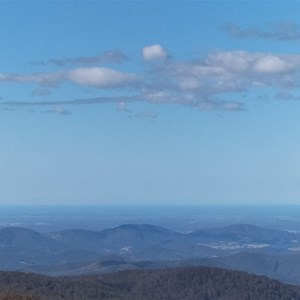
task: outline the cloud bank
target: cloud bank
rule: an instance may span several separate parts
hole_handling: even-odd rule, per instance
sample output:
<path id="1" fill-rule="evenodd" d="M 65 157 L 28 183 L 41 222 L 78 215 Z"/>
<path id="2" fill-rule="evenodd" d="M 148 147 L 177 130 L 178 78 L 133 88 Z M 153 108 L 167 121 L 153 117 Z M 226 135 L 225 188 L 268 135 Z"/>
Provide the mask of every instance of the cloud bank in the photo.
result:
<path id="1" fill-rule="evenodd" d="M 132 102 L 144 102 L 158 105 L 163 104 L 169 104 L 192 107 L 199 110 L 245 111 L 247 107 L 246 103 L 239 97 L 242 93 L 251 91 L 262 92 L 272 89 L 276 95 L 275 99 L 284 98 L 299 87 L 300 63 L 300 54 L 283 54 L 241 51 L 222 51 L 212 52 L 203 57 L 191 60 L 185 60 L 167 59 L 170 55 L 161 45 L 151 45 L 143 48 L 142 53 L 145 63 L 136 71 L 131 72 L 96 66 L 67 69 L 62 69 L 57 72 L 26 74 L 14 74 L 0 73 L 0 83 L 23 84 L 34 83 L 38 86 L 33 93 L 35 100 L 27 101 L 2 101 L 0 105 L 7 107 L 30 106 L 41 106 L 60 107 L 60 105 L 85 105 L 109 103 L 114 103 L 117 110 L 129 112 L 128 104 Z M 53 101 L 37 100 L 37 96 L 53 95 L 57 86 L 62 89 L 65 83 L 71 83 L 79 88 L 96 89 L 100 97 L 68 100 L 57 100 Z M 103 90 L 112 95 L 103 97 L 100 92 Z M 113 94 L 117 89 L 119 97 Z"/>

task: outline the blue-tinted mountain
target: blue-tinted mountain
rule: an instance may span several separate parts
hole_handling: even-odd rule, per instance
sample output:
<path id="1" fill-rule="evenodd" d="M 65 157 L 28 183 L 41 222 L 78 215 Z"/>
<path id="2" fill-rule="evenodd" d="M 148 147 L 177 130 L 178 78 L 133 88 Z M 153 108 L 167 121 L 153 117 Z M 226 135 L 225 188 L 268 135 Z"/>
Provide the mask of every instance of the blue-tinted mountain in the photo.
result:
<path id="1" fill-rule="evenodd" d="M 285 231 L 268 229 L 245 224 L 234 225 L 221 228 L 203 229 L 187 234 L 178 233 L 162 227 L 145 224 L 126 224 L 114 228 L 98 231 L 75 229 L 43 234 L 25 228 L 9 227 L 0 230 L 0 270 L 16 270 L 56 275 L 87 274 L 100 274 L 129 269 L 154 269 L 164 267 L 174 267 L 188 265 L 205 265 L 245 271 L 268 276 L 287 282 L 300 283 L 300 269 L 299 234 Z"/>
<path id="2" fill-rule="evenodd" d="M 253 225 L 245 224 L 238 224 L 236 225 L 232 225 L 220 228 L 203 229 L 192 232 L 190 236 L 198 238 L 200 240 L 207 242 L 214 242 L 227 241 L 245 243 L 258 243 L 270 245 L 270 246 L 280 248 L 285 248 L 292 247 L 299 244 L 300 239 L 300 235 L 297 233 L 258 227 Z"/>
<path id="3" fill-rule="evenodd" d="M 180 259 L 192 256 L 204 257 L 219 254 L 219 251 L 204 245 L 200 245 L 193 239 L 186 235 L 172 231 L 162 227 L 145 224 L 125 224 L 115 228 L 99 231 L 77 230 L 69 230 L 52 233 L 47 236 L 69 246 L 97 252 L 104 255 L 111 254 L 119 254 L 132 259 L 154 259 L 159 260 L 172 259 Z"/>

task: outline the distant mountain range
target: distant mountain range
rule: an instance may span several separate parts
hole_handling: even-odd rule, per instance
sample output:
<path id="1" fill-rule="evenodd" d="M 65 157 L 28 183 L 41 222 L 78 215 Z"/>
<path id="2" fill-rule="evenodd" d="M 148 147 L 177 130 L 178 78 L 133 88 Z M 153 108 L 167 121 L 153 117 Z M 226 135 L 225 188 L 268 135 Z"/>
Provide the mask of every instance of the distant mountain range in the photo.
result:
<path id="1" fill-rule="evenodd" d="M 152 300 L 156 299 L 163 300 L 193 300 L 197 299 L 210 300 L 300 300 L 299 288 L 289 285 L 283 284 L 265 277 L 247 274 L 242 272 L 203 267 L 191 267 L 189 268 L 181 268 L 154 270 L 135 270 L 119 272 L 111 274 L 99 276 L 57 277 L 50 277 L 28 273 L 8 272 L 0 272 L 0 299 L 5 300 L 60 300 L 64 299 L 89 300 Z"/>
<path id="2" fill-rule="evenodd" d="M 5 227 L 0 230 L 0 270 L 12 270 L 41 273 L 52 275 L 99 274 L 128 269 L 154 269 L 164 267 L 173 267 L 195 265 L 204 265 L 246 271 L 271 277 L 292 283 L 300 284 L 300 233 L 268 229 L 246 224 L 239 224 L 220 228 L 202 229 L 186 234 L 178 233 L 162 227 L 145 224 L 125 224 L 115 228 L 98 231 L 75 229 L 43 234 L 29 229 L 14 227 Z"/>

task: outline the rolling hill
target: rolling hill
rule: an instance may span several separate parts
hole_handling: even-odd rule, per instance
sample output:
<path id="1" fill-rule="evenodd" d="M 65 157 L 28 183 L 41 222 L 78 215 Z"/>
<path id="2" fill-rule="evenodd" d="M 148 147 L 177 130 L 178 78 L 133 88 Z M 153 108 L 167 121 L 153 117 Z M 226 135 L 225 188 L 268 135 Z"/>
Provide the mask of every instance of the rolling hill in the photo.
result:
<path id="1" fill-rule="evenodd" d="M 7 227 L 0 229 L 0 270 L 33 272 L 57 276 L 68 275 L 95 274 L 101 274 L 131 269 L 156 269 L 170 267 L 178 267 L 196 265 L 202 265 L 251 272 L 256 274 L 268 276 L 289 283 L 300 284 L 300 255 L 298 250 L 300 238 L 298 233 L 262 228 L 246 224 L 238 224 L 221 228 L 201 229 L 188 234 L 184 234 L 172 231 L 162 227 L 145 224 L 126 224 L 114 228 L 97 231 L 74 229 L 43 234 L 29 229 L 16 227 Z"/>

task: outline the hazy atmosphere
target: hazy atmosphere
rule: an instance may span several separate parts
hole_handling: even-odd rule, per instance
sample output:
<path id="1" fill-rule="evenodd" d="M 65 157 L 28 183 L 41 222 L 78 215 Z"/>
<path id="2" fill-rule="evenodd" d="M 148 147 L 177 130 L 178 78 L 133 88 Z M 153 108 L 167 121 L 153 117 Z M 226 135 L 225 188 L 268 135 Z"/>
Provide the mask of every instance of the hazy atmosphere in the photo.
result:
<path id="1" fill-rule="evenodd" d="M 299 19 L 300 3 L 295 1 L 258 2 L 252 1 L 149 1 L 27 2 L 0 2 L 0 139 L 0 204 L 254 204 L 299 204 L 300 133 L 300 95 L 299 91 L 300 59 L 300 23 Z"/>

